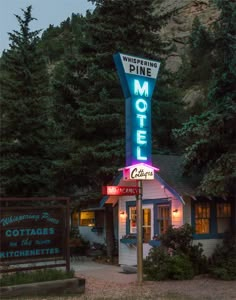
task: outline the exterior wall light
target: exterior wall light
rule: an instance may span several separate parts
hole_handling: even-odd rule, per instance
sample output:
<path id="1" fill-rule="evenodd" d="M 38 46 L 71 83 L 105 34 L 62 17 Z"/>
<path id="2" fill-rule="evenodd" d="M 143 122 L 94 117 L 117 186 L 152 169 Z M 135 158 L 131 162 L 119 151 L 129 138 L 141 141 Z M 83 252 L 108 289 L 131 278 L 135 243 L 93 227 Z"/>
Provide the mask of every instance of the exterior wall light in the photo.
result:
<path id="1" fill-rule="evenodd" d="M 125 211 L 120 211 L 120 217 L 122 218 L 126 218 L 126 214 Z"/>

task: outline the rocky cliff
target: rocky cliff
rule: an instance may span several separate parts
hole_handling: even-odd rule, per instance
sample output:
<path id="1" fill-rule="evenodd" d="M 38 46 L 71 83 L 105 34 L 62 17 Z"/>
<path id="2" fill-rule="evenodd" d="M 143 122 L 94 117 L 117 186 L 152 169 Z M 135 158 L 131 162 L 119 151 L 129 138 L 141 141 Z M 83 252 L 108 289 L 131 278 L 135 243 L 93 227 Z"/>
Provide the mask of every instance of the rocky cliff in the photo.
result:
<path id="1" fill-rule="evenodd" d="M 167 62 L 167 67 L 173 71 L 177 70 L 181 62 L 181 58 L 186 48 L 188 42 L 188 38 L 190 34 L 192 28 L 192 24 L 195 17 L 197 17 L 200 19 L 201 23 L 208 27 L 212 25 L 217 19 L 219 15 L 219 12 L 216 7 L 214 3 L 210 0 L 154 0 L 154 4 L 159 8 L 153 12 L 159 16 L 164 15 L 167 13 L 171 13 L 171 17 L 167 24 L 163 28 L 161 32 L 162 37 L 164 40 L 168 40 L 174 42 L 175 46 L 175 50 L 169 56 Z"/>

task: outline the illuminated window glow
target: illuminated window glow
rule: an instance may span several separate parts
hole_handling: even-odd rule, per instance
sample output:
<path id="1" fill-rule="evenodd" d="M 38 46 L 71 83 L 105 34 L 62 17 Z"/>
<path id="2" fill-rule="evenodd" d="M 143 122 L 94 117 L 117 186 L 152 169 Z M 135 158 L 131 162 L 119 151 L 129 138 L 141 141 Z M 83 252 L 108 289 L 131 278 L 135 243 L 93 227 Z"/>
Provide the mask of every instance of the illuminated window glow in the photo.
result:
<path id="1" fill-rule="evenodd" d="M 147 208 L 143 208 L 142 211 L 143 209 L 143 241 L 144 243 L 148 243 L 151 239 L 151 209 Z M 129 219 L 130 225 L 130 233 L 137 233 L 136 220 L 136 207 L 130 207 L 130 211 L 129 216 L 130 214 L 130 221 Z"/>
<path id="2" fill-rule="evenodd" d="M 85 212 L 80 212 L 80 226 L 95 226 L 95 213 L 92 211 L 83 211 Z"/>
<path id="3" fill-rule="evenodd" d="M 195 229 L 197 234 L 206 234 L 210 233 L 210 204 L 208 203 L 199 203 L 195 204 Z"/>
<path id="4" fill-rule="evenodd" d="M 218 203 L 216 207 L 217 209 L 217 233 L 223 233 L 229 231 L 230 231 L 231 219 L 231 204 L 229 203 Z"/>

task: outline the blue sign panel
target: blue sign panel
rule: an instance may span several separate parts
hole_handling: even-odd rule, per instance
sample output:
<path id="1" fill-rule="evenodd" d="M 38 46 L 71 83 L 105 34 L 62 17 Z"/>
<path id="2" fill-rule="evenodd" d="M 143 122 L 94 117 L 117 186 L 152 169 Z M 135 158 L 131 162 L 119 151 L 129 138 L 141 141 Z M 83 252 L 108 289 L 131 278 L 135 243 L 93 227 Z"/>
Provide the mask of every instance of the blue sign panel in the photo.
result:
<path id="1" fill-rule="evenodd" d="M 128 166 L 140 163 L 152 164 L 151 155 L 151 100 L 154 89 L 157 76 L 159 69 L 160 63 L 156 61 L 135 57 L 128 55 L 118 53 L 114 55 L 114 59 L 116 66 L 126 100 L 126 166 Z"/>

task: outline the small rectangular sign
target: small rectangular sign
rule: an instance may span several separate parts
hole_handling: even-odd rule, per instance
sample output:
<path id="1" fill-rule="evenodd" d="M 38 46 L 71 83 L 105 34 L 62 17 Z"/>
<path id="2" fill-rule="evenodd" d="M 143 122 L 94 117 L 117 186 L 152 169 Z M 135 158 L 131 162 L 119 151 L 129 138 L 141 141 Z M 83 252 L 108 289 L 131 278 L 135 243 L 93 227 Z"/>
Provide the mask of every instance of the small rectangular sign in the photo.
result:
<path id="1" fill-rule="evenodd" d="M 140 188 L 136 186 L 103 186 L 102 190 L 102 194 L 105 195 L 113 196 L 120 195 L 120 196 L 125 195 L 139 195 L 140 192 Z"/>
<path id="2" fill-rule="evenodd" d="M 123 168 L 123 180 L 127 181 L 142 180 L 153 180 L 155 176 L 154 170 L 155 171 L 159 171 L 159 169 L 145 164 L 137 164 L 135 165 Z"/>

